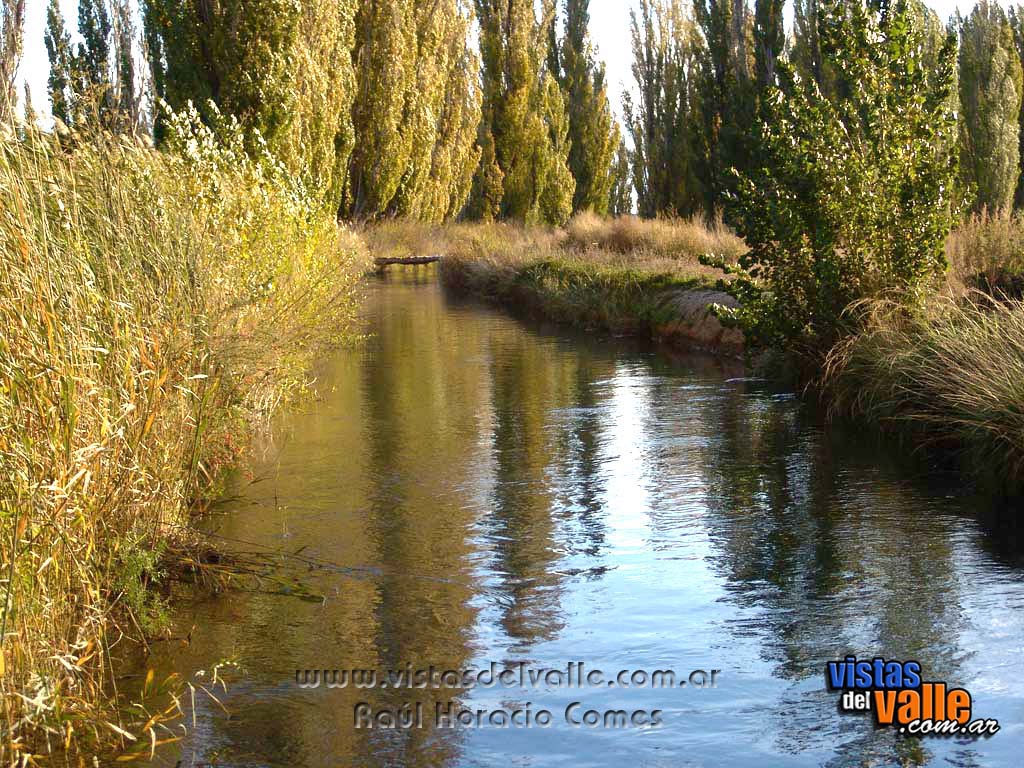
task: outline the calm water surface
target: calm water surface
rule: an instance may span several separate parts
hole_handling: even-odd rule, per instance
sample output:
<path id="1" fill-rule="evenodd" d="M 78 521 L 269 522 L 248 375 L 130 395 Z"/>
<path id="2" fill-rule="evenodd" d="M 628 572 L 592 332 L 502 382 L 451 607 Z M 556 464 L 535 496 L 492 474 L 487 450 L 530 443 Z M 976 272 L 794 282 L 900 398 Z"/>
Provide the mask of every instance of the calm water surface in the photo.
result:
<path id="1" fill-rule="evenodd" d="M 898 463 L 870 439 L 829 427 L 794 398 L 707 357 L 668 357 L 631 343 L 522 323 L 490 308 L 447 301 L 432 278 L 408 273 L 371 285 L 365 312 L 369 342 L 330 361 L 319 378 L 320 401 L 280 421 L 226 512 L 209 523 L 218 537 L 298 554 L 289 572 L 320 599 L 310 601 L 270 583 L 261 591 L 200 599 L 183 607 L 176 620 L 191 644 L 166 643 L 151 664 L 187 672 L 233 657 L 242 665 L 218 704 L 199 695 L 188 736 L 161 756 L 166 764 L 246 766 L 856 766 L 913 763 L 967 766 L 1020 766 L 1024 742 L 1024 573 L 1016 534 L 979 522 L 980 503 L 948 481 Z M 921 660 L 927 677 L 966 686 L 974 696 L 976 717 L 998 717 L 1003 731 L 984 742 L 927 739 L 921 746 L 873 729 L 867 716 L 841 715 L 824 682 L 824 663 L 848 654 Z M 296 669 L 470 669 L 527 662 L 532 669 L 563 668 L 573 660 L 611 676 L 622 670 L 722 670 L 715 689 L 534 685 L 468 690 L 299 688 Z M 452 701 L 456 708 L 551 711 L 548 728 L 437 728 L 434 707 Z M 587 710 L 662 710 L 660 727 L 573 728 L 563 713 L 576 700 Z M 363 701 L 377 712 L 421 704 L 424 726 L 407 730 L 355 729 L 354 710 Z"/>

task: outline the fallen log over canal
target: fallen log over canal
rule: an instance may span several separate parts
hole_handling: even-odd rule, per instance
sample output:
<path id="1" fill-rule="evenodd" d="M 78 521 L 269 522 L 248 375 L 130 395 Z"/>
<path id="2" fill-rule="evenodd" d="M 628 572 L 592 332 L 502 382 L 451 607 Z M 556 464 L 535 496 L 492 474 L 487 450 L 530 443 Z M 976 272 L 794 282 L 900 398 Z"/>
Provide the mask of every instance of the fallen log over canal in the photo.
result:
<path id="1" fill-rule="evenodd" d="M 395 265 L 425 265 L 440 262 L 441 256 L 436 255 L 434 256 L 395 258 L 378 258 L 374 259 L 374 263 L 378 270 L 383 270 L 385 267 Z"/>

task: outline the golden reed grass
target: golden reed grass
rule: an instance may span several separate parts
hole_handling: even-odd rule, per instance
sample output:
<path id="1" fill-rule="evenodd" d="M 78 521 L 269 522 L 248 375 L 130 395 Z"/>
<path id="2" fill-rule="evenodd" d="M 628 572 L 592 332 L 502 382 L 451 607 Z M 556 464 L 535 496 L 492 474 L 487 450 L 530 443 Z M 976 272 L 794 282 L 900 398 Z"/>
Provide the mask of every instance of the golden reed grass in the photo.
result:
<path id="1" fill-rule="evenodd" d="M 159 582 L 167 555 L 186 535 L 189 510 L 245 442 L 245 429 L 304 383 L 310 361 L 352 329 L 358 278 L 366 266 L 362 243 L 235 149 L 220 147 L 211 134 L 194 125 L 183 132 L 177 153 L 157 152 L 136 140 L 103 135 L 53 137 L 35 132 L 0 137 L 0 566 L 2 732 L 0 762 L 29 765 L 55 754 L 71 765 L 83 754 L 141 755 L 171 735 L 163 725 L 168 710 L 148 711 L 144 694 L 168 688 L 148 677 L 142 691 L 119 692 L 111 660 L 112 647 L 161 629 L 163 606 L 152 585 Z"/>

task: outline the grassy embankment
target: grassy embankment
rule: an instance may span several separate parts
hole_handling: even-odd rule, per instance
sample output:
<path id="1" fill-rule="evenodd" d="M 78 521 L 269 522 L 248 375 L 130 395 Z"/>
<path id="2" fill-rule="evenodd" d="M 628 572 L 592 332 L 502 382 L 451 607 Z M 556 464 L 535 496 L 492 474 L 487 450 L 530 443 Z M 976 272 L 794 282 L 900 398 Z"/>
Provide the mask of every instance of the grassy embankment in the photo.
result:
<path id="1" fill-rule="evenodd" d="M 529 309 L 552 319 L 618 333 L 636 333 L 734 353 L 739 351 L 739 338 L 707 316 L 708 296 L 694 292 L 712 290 L 721 273 L 698 263 L 699 254 L 714 251 L 735 259 L 743 251 L 743 243 L 720 223 L 708 226 L 698 221 L 643 221 L 630 217 L 611 221 L 581 214 L 562 229 L 531 228 L 507 223 L 435 226 L 404 222 L 388 222 L 368 228 L 365 235 L 374 256 L 398 258 L 443 253 L 442 280 L 452 290 L 482 295 L 513 306 Z"/>
<path id="2" fill-rule="evenodd" d="M 953 232 L 946 243 L 950 269 L 946 281 L 912 310 L 881 302 L 853 310 L 865 312 L 864 331 L 836 346 L 825 363 L 824 384 L 835 410 L 907 432 L 917 443 L 933 446 L 960 458 L 961 466 L 997 494 L 1018 495 L 1024 488 L 1024 248 L 1024 216 L 975 216 Z"/>
<path id="3" fill-rule="evenodd" d="M 193 541 L 187 524 L 198 500 L 215 494 L 219 473 L 246 443 L 247 430 L 303 387 L 312 359 L 351 333 L 357 281 L 367 265 L 364 245 L 259 165 L 246 160 L 240 146 L 222 148 L 201 131 L 174 155 L 112 137 L 0 139 L 0 457 L 0 589 L 4 593 L 0 682 L 4 704 L 0 762 L 18 765 L 34 753 L 147 753 L 153 744 L 171 735 L 161 724 L 174 713 L 146 712 L 146 694 L 166 685 L 147 679 L 143 691 L 117 692 L 111 665 L 111 647 L 160 631 L 165 608 L 154 586 Z"/>
<path id="4" fill-rule="evenodd" d="M 971 470 L 995 481 L 1002 491 L 1017 491 L 1024 477 L 1024 247 L 1024 217 L 980 216 L 963 223 L 948 239 L 949 274 L 914 311 L 882 303 L 853 309 L 866 313 L 865 331 L 837 346 L 828 357 L 819 383 L 836 410 L 889 427 L 909 428 L 915 439 L 962 452 Z M 506 224 L 433 227 L 397 222 L 375 227 L 366 233 L 375 255 L 404 256 L 443 253 L 442 277 L 449 286 L 533 309 L 546 316 L 583 326 L 656 335 L 687 320 L 700 324 L 709 296 L 698 294 L 696 305 L 682 297 L 714 286 L 721 274 L 698 263 L 699 254 L 716 251 L 734 259 L 742 252 L 743 243 L 720 224 L 708 227 L 698 221 L 642 221 L 631 218 L 609 221 L 581 215 L 562 230 L 529 229 Z M 714 331 L 703 346 L 715 349 L 722 337 Z M 693 334 L 676 334 L 686 344 Z"/>

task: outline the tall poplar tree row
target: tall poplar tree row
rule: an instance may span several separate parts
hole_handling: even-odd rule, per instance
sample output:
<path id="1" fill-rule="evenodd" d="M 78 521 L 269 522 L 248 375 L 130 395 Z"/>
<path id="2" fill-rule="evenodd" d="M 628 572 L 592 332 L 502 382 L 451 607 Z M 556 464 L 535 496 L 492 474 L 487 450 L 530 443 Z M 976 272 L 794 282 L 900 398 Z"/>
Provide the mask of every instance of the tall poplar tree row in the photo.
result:
<path id="1" fill-rule="evenodd" d="M 296 62 L 293 87 L 292 116 L 287 132 L 282 138 L 282 157 L 291 171 L 303 179 L 308 188 L 318 194 L 327 208 L 338 211 L 346 183 L 350 156 L 355 142 L 352 113 L 356 77 L 351 55 L 355 38 L 355 16 L 358 0 L 305 0 L 304 9 L 298 23 L 299 32 L 292 55 Z"/>
<path id="2" fill-rule="evenodd" d="M 47 22 L 44 34 L 44 43 L 50 63 L 50 70 L 48 76 L 48 89 L 51 105 L 51 112 L 56 119 L 66 125 L 71 123 L 74 96 L 72 90 L 74 56 L 70 36 L 67 31 L 58 0 L 50 0 L 47 10 Z"/>
<path id="3" fill-rule="evenodd" d="M 467 44 L 472 12 L 457 0 L 439 0 L 433 4 L 412 2 L 416 13 L 415 77 L 412 89 L 407 95 L 401 129 L 411 137 L 409 153 L 395 197 L 386 212 L 428 221 L 441 221 L 460 213 L 468 195 L 473 173 L 479 160 L 479 151 L 474 144 L 480 117 L 480 89 L 474 73 L 479 71 L 479 59 Z"/>
<path id="4" fill-rule="evenodd" d="M 776 61 L 783 54 L 785 46 L 785 32 L 783 18 L 784 0 L 755 0 L 753 36 L 756 81 L 759 94 L 768 88 L 777 85 Z"/>
<path id="5" fill-rule="evenodd" d="M 755 65 L 751 43 L 753 36 L 753 19 L 745 0 L 695 0 L 695 12 L 704 43 L 700 50 L 702 129 L 702 144 L 698 155 L 704 165 L 700 172 L 707 192 L 706 207 L 710 210 L 721 204 L 723 196 L 733 187 L 733 169 L 745 171 L 753 151 L 749 139 L 756 112 L 756 94 L 753 79 Z"/>
<path id="6" fill-rule="evenodd" d="M 47 10 L 44 42 L 50 62 L 48 88 L 53 116 L 67 126 L 98 125 L 117 132 L 137 131 L 142 117 L 135 73 L 133 47 L 134 31 L 128 0 L 78 0 L 77 30 L 83 42 L 73 46 L 57 0 L 51 0 Z"/>
<path id="7" fill-rule="evenodd" d="M 794 0 L 793 9 L 793 30 L 789 58 L 796 74 L 806 81 L 815 83 L 824 94 L 828 91 L 826 72 L 829 66 L 823 59 L 818 31 L 818 14 L 819 0 Z"/>
<path id="8" fill-rule="evenodd" d="M 1008 20 L 1010 24 L 1019 60 L 1024 64 L 1024 6 L 1018 5 L 1010 8 L 1008 12 Z M 1022 98 L 1022 105 L 1019 115 L 1018 123 L 1019 139 L 1019 154 L 1022 166 L 1024 168 L 1024 98 Z M 1019 178 L 1014 197 L 1014 207 L 1018 209 L 1024 207 L 1024 171 Z"/>
<path id="9" fill-rule="evenodd" d="M 589 35 L 589 0 L 565 0 L 565 33 L 560 42 L 555 31 L 556 17 L 552 17 L 549 41 L 549 68 L 561 87 L 567 104 L 570 142 L 568 164 L 576 183 L 573 205 L 574 212 L 590 211 L 603 215 L 607 213 L 613 180 L 612 168 L 621 138 L 619 127 L 614 118 L 608 98 L 604 64 L 596 63 Z"/>
<path id="10" fill-rule="evenodd" d="M 631 153 L 624 139 L 621 139 L 616 154 L 615 161 L 611 170 L 612 182 L 609 192 L 608 214 L 612 216 L 619 216 L 633 213 L 633 181 Z"/>
<path id="11" fill-rule="evenodd" d="M 483 112 L 478 141 L 483 156 L 474 183 L 470 214 L 485 219 L 500 217 L 531 223 L 561 224 L 571 215 L 575 184 L 568 165 L 568 142 L 564 100 L 554 76 L 547 70 L 552 3 L 544 2 L 542 19 L 537 18 L 532 0 L 475 0 L 479 29 L 479 42 L 482 62 Z"/>
<path id="12" fill-rule="evenodd" d="M 479 156 L 474 142 L 480 115 L 480 91 L 473 73 L 480 68 L 468 41 L 472 12 L 458 0 L 439 0 L 431 5 L 413 0 L 366 0 L 357 15 L 357 32 L 353 58 L 356 63 L 357 89 L 353 110 L 356 147 L 352 155 L 344 211 L 349 217 L 366 218 L 383 215 L 403 215 L 433 222 L 453 217 L 463 208 Z"/>
<path id="13" fill-rule="evenodd" d="M 453 15 L 444 40 L 446 86 L 443 92 L 439 92 L 440 100 L 434 107 L 438 120 L 429 176 L 431 183 L 420 199 L 418 215 L 431 220 L 452 219 L 462 212 L 470 193 L 475 172 L 479 164 L 481 152 L 476 141 L 481 118 L 482 95 L 479 81 L 480 59 L 468 41 L 472 20 L 470 7 L 464 7 L 457 18 Z"/>
<path id="14" fill-rule="evenodd" d="M 633 181 L 637 194 L 639 215 L 652 218 L 662 213 L 687 215 L 703 210 L 707 191 L 697 173 L 702 166 L 695 154 L 700 123 L 696 70 L 699 33 L 692 18 L 685 11 L 681 0 L 640 0 L 639 7 L 631 16 L 631 36 L 634 61 L 632 66 L 637 95 L 626 94 L 624 105 L 625 121 L 634 145 L 632 156 Z"/>
<path id="15" fill-rule="evenodd" d="M 113 78 L 109 101 L 113 117 L 111 124 L 115 131 L 132 133 L 140 129 L 143 120 L 141 94 L 135 68 L 134 45 L 136 37 L 136 30 L 128 0 L 112 0 L 112 30 Z"/>
<path id="16" fill-rule="evenodd" d="M 414 148 L 414 134 L 405 123 L 408 115 L 406 107 L 415 97 L 414 92 L 417 86 L 417 14 L 412 0 L 365 0 L 360 3 L 356 18 L 356 40 L 353 54 L 357 75 L 357 88 L 353 109 L 356 144 L 351 160 L 344 212 L 350 217 L 363 218 L 385 211 L 395 196 Z"/>
<path id="17" fill-rule="evenodd" d="M 990 0 L 980 0 L 962 26 L 959 66 L 961 117 L 960 165 L 962 177 L 972 196 L 970 200 L 973 209 L 999 210 L 1012 205 L 1020 174 L 1020 127 L 1022 67 L 1010 24 L 1003 10 Z"/>

